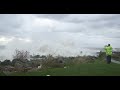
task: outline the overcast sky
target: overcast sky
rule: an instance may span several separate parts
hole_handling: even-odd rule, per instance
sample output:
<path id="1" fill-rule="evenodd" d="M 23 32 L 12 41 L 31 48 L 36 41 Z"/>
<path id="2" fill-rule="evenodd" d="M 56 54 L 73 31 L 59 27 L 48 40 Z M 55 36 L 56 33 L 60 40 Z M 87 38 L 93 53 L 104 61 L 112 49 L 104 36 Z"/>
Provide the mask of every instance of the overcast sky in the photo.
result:
<path id="1" fill-rule="evenodd" d="M 8 59 L 13 56 L 15 48 L 22 50 L 27 50 L 32 54 L 46 54 L 67 55 L 77 55 L 82 50 L 84 50 L 80 48 L 103 48 L 106 44 L 110 43 L 113 47 L 114 48 L 120 48 L 120 15 L 118 14 L 0 14 L 0 58 L 8 58 Z"/>

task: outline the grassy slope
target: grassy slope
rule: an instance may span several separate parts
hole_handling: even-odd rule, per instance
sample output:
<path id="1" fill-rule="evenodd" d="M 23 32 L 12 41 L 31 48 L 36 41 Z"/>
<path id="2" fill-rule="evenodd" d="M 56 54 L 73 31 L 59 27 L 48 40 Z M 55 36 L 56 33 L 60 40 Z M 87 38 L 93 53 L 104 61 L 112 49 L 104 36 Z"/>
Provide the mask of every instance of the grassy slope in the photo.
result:
<path id="1" fill-rule="evenodd" d="M 95 63 L 91 63 L 87 64 L 87 63 L 76 65 L 69 66 L 68 68 L 57 68 L 49 69 L 42 71 L 33 72 L 21 73 L 14 73 L 9 76 L 44 76 L 48 75 L 55 76 L 119 76 L 120 74 L 120 64 L 116 64 L 112 63 L 111 64 L 107 64 L 103 61 L 96 60 L 96 61 Z"/>

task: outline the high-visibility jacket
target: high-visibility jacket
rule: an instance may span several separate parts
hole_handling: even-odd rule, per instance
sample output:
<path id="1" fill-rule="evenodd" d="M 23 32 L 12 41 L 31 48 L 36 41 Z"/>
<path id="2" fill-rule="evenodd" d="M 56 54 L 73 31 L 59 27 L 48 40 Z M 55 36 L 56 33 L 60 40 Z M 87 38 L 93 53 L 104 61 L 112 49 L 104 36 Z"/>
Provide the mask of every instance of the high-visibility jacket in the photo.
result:
<path id="1" fill-rule="evenodd" d="M 112 49 L 114 49 L 110 46 L 109 46 L 105 47 L 106 56 L 107 55 L 112 55 Z"/>

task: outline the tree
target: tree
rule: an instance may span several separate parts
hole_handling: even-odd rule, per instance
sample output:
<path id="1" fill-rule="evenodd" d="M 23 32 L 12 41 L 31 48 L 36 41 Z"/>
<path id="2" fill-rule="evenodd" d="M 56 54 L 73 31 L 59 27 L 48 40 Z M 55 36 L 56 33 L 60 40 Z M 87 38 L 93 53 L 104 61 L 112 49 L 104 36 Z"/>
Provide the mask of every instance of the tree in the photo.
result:
<path id="1" fill-rule="evenodd" d="M 29 63 L 28 59 L 30 56 L 28 51 L 21 50 L 21 51 L 16 49 L 15 51 L 15 55 L 14 53 L 13 58 L 12 65 L 15 66 L 16 69 L 22 71 L 24 71 L 27 66 L 28 68 L 28 61 Z"/>
<path id="2" fill-rule="evenodd" d="M 15 53 L 13 56 L 13 59 L 24 60 L 28 59 L 30 56 L 28 51 L 21 50 L 21 51 L 17 49 L 16 48 Z"/>
<path id="3" fill-rule="evenodd" d="M 40 58 L 40 55 L 35 55 L 34 58 Z"/>
<path id="4" fill-rule="evenodd" d="M 11 65 L 12 64 L 10 60 L 3 60 L 5 61 L 1 62 L 1 65 L 5 65 L 3 66 L 7 65 Z"/>

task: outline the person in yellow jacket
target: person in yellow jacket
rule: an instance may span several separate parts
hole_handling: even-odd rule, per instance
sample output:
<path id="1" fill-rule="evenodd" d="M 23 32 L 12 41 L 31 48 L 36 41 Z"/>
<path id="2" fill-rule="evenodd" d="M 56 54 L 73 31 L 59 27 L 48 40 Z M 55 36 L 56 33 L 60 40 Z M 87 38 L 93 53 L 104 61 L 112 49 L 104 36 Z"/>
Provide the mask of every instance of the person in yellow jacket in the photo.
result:
<path id="1" fill-rule="evenodd" d="M 105 46 L 105 49 L 107 62 L 109 65 L 111 62 L 112 50 L 113 49 L 110 45 L 109 43 L 108 46 Z"/>

